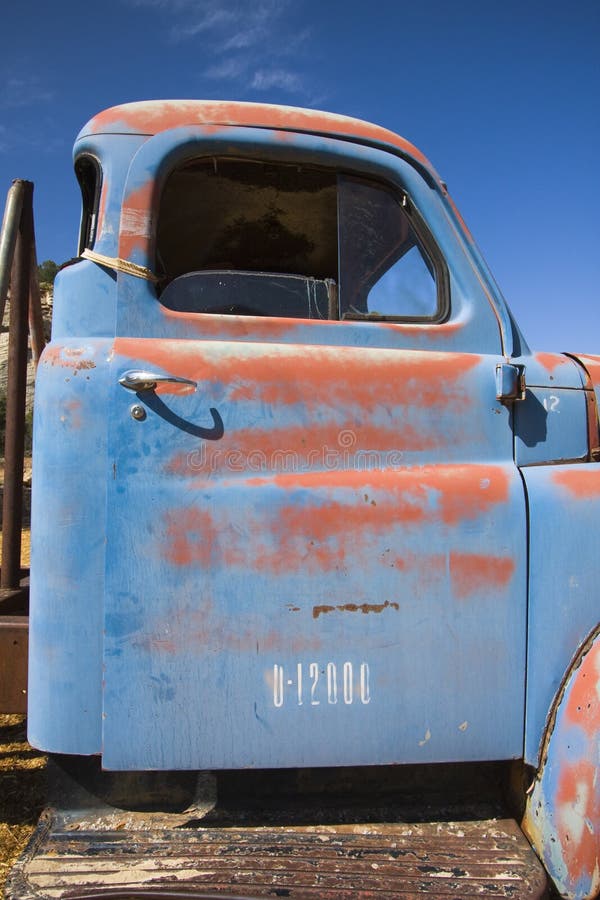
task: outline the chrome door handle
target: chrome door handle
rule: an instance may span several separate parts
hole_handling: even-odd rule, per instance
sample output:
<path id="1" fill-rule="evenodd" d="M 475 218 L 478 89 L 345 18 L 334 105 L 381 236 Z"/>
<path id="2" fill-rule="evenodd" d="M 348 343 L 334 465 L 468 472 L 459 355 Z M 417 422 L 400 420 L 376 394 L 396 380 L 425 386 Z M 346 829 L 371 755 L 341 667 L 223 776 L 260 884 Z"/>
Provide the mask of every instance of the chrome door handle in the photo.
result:
<path id="1" fill-rule="evenodd" d="M 119 379 L 119 384 L 125 388 L 137 392 L 152 391 L 156 388 L 158 384 L 166 383 L 183 384 L 197 387 L 197 382 L 192 380 L 177 376 L 165 374 L 159 374 L 143 370 L 129 370 L 122 375 Z"/>

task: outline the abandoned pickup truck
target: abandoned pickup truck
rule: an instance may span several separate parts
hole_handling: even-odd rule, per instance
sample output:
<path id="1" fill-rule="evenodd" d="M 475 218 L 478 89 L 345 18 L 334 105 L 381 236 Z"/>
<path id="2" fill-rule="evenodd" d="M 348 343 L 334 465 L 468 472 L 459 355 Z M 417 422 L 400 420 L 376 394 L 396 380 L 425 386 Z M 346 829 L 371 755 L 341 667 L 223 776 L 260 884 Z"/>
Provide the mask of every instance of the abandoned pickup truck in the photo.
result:
<path id="1" fill-rule="evenodd" d="M 117 106 L 94 117 L 76 139 L 75 168 L 83 198 L 79 259 L 61 271 L 56 286 L 52 338 L 40 362 L 36 392 L 30 642 L 29 737 L 33 745 L 54 755 L 55 798 L 9 882 L 12 897 L 84 896 L 111 888 L 111 897 L 214 895 L 299 898 L 434 897 L 597 897 L 600 885 L 599 695 L 600 357 L 531 352 L 441 181 L 425 157 L 402 138 L 380 127 L 338 115 L 251 103 L 156 101 Z"/>

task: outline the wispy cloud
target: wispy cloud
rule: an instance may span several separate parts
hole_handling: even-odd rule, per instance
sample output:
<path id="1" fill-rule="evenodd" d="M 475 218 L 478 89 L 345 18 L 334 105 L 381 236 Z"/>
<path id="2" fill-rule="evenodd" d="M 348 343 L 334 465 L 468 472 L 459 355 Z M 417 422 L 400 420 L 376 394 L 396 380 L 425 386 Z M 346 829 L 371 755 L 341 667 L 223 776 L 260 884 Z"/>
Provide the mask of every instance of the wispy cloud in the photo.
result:
<path id="1" fill-rule="evenodd" d="M 170 23 L 168 35 L 171 42 L 180 43 L 196 41 L 201 43 L 203 57 L 206 61 L 202 76 L 212 82 L 225 82 L 232 86 L 238 85 L 241 92 L 251 91 L 261 95 L 279 91 L 300 96 L 304 101 L 314 93 L 314 87 L 302 73 L 304 47 L 310 35 L 310 28 L 297 28 L 298 15 L 301 11 L 302 0 L 257 0 L 253 5 L 237 0 L 123 0 L 129 4 L 169 14 Z"/>
<path id="2" fill-rule="evenodd" d="M 33 75 L 24 77 L 8 77 L 0 87 L 0 109 L 15 109 L 51 101 L 55 93 L 42 83 L 41 79 Z"/>
<path id="3" fill-rule="evenodd" d="M 248 68 L 248 64 L 247 60 L 232 58 L 228 58 L 208 68 L 204 73 L 206 77 L 212 80 L 218 80 L 231 81 L 236 80 L 246 75 Z"/>
<path id="4" fill-rule="evenodd" d="M 302 80 L 295 72 L 282 69 L 261 69 L 255 72 L 251 82 L 251 87 L 261 91 L 267 91 L 274 88 L 277 88 L 291 92 L 301 91 L 303 86 Z"/>
<path id="5" fill-rule="evenodd" d="M 184 40 L 208 33 L 213 32 L 219 32 L 229 27 L 237 18 L 233 10 L 220 7 L 212 9 L 207 9 L 201 12 L 199 16 L 192 16 L 190 21 L 184 23 L 174 24 L 171 29 L 171 35 L 174 40 Z"/>

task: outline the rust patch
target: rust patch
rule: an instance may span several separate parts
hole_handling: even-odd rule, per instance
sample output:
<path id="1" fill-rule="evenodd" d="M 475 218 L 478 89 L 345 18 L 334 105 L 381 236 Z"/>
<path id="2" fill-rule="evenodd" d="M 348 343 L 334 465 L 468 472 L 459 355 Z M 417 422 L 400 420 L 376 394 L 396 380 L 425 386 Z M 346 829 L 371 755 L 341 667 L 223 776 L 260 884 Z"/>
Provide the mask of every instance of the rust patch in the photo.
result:
<path id="1" fill-rule="evenodd" d="M 584 366 L 593 382 L 596 385 L 600 385 L 600 356 L 593 356 L 582 354 L 576 354 L 575 357 Z"/>
<path id="2" fill-rule="evenodd" d="M 76 371 L 88 370 L 96 368 L 96 364 L 93 360 L 81 358 L 85 351 L 83 348 L 70 348 L 59 345 L 50 344 L 45 348 L 42 359 L 43 365 L 58 366 Z"/>
<path id="3" fill-rule="evenodd" d="M 337 611 L 344 612 L 359 612 L 365 615 L 372 613 L 378 614 L 389 608 L 399 611 L 399 603 L 391 601 L 385 601 L 384 603 L 378 604 L 374 604 L 364 603 L 360 604 L 350 603 L 339 605 L 319 605 L 313 607 L 312 615 L 313 619 L 318 619 L 320 615 Z"/>
<path id="4" fill-rule="evenodd" d="M 509 584 L 514 572 L 515 564 L 512 558 L 504 556 L 500 557 L 476 554 L 466 554 L 451 552 L 449 560 L 450 574 L 453 593 L 457 598 L 465 598 L 491 587 L 504 588 Z"/>

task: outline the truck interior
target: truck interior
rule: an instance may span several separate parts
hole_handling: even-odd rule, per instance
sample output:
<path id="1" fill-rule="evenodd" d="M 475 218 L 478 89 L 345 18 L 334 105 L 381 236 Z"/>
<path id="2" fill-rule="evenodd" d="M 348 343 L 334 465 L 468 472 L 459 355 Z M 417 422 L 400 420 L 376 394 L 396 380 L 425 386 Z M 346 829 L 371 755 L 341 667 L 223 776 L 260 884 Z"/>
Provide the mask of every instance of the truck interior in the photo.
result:
<path id="1" fill-rule="evenodd" d="M 271 316 L 308 319 L 386 319 L 408 321 L 436 321 L 443 317 L 445 306 L 441 265 L 421 224 L 416 226 L 407 196 L 377 182 L 318 168 L 242 160 L 212 158 L 196 160 L 173 171 L 167 180 L 159 207 L 156 266 L 160 278 L 161 302 L 169 308 L 184 312 Z"/>

